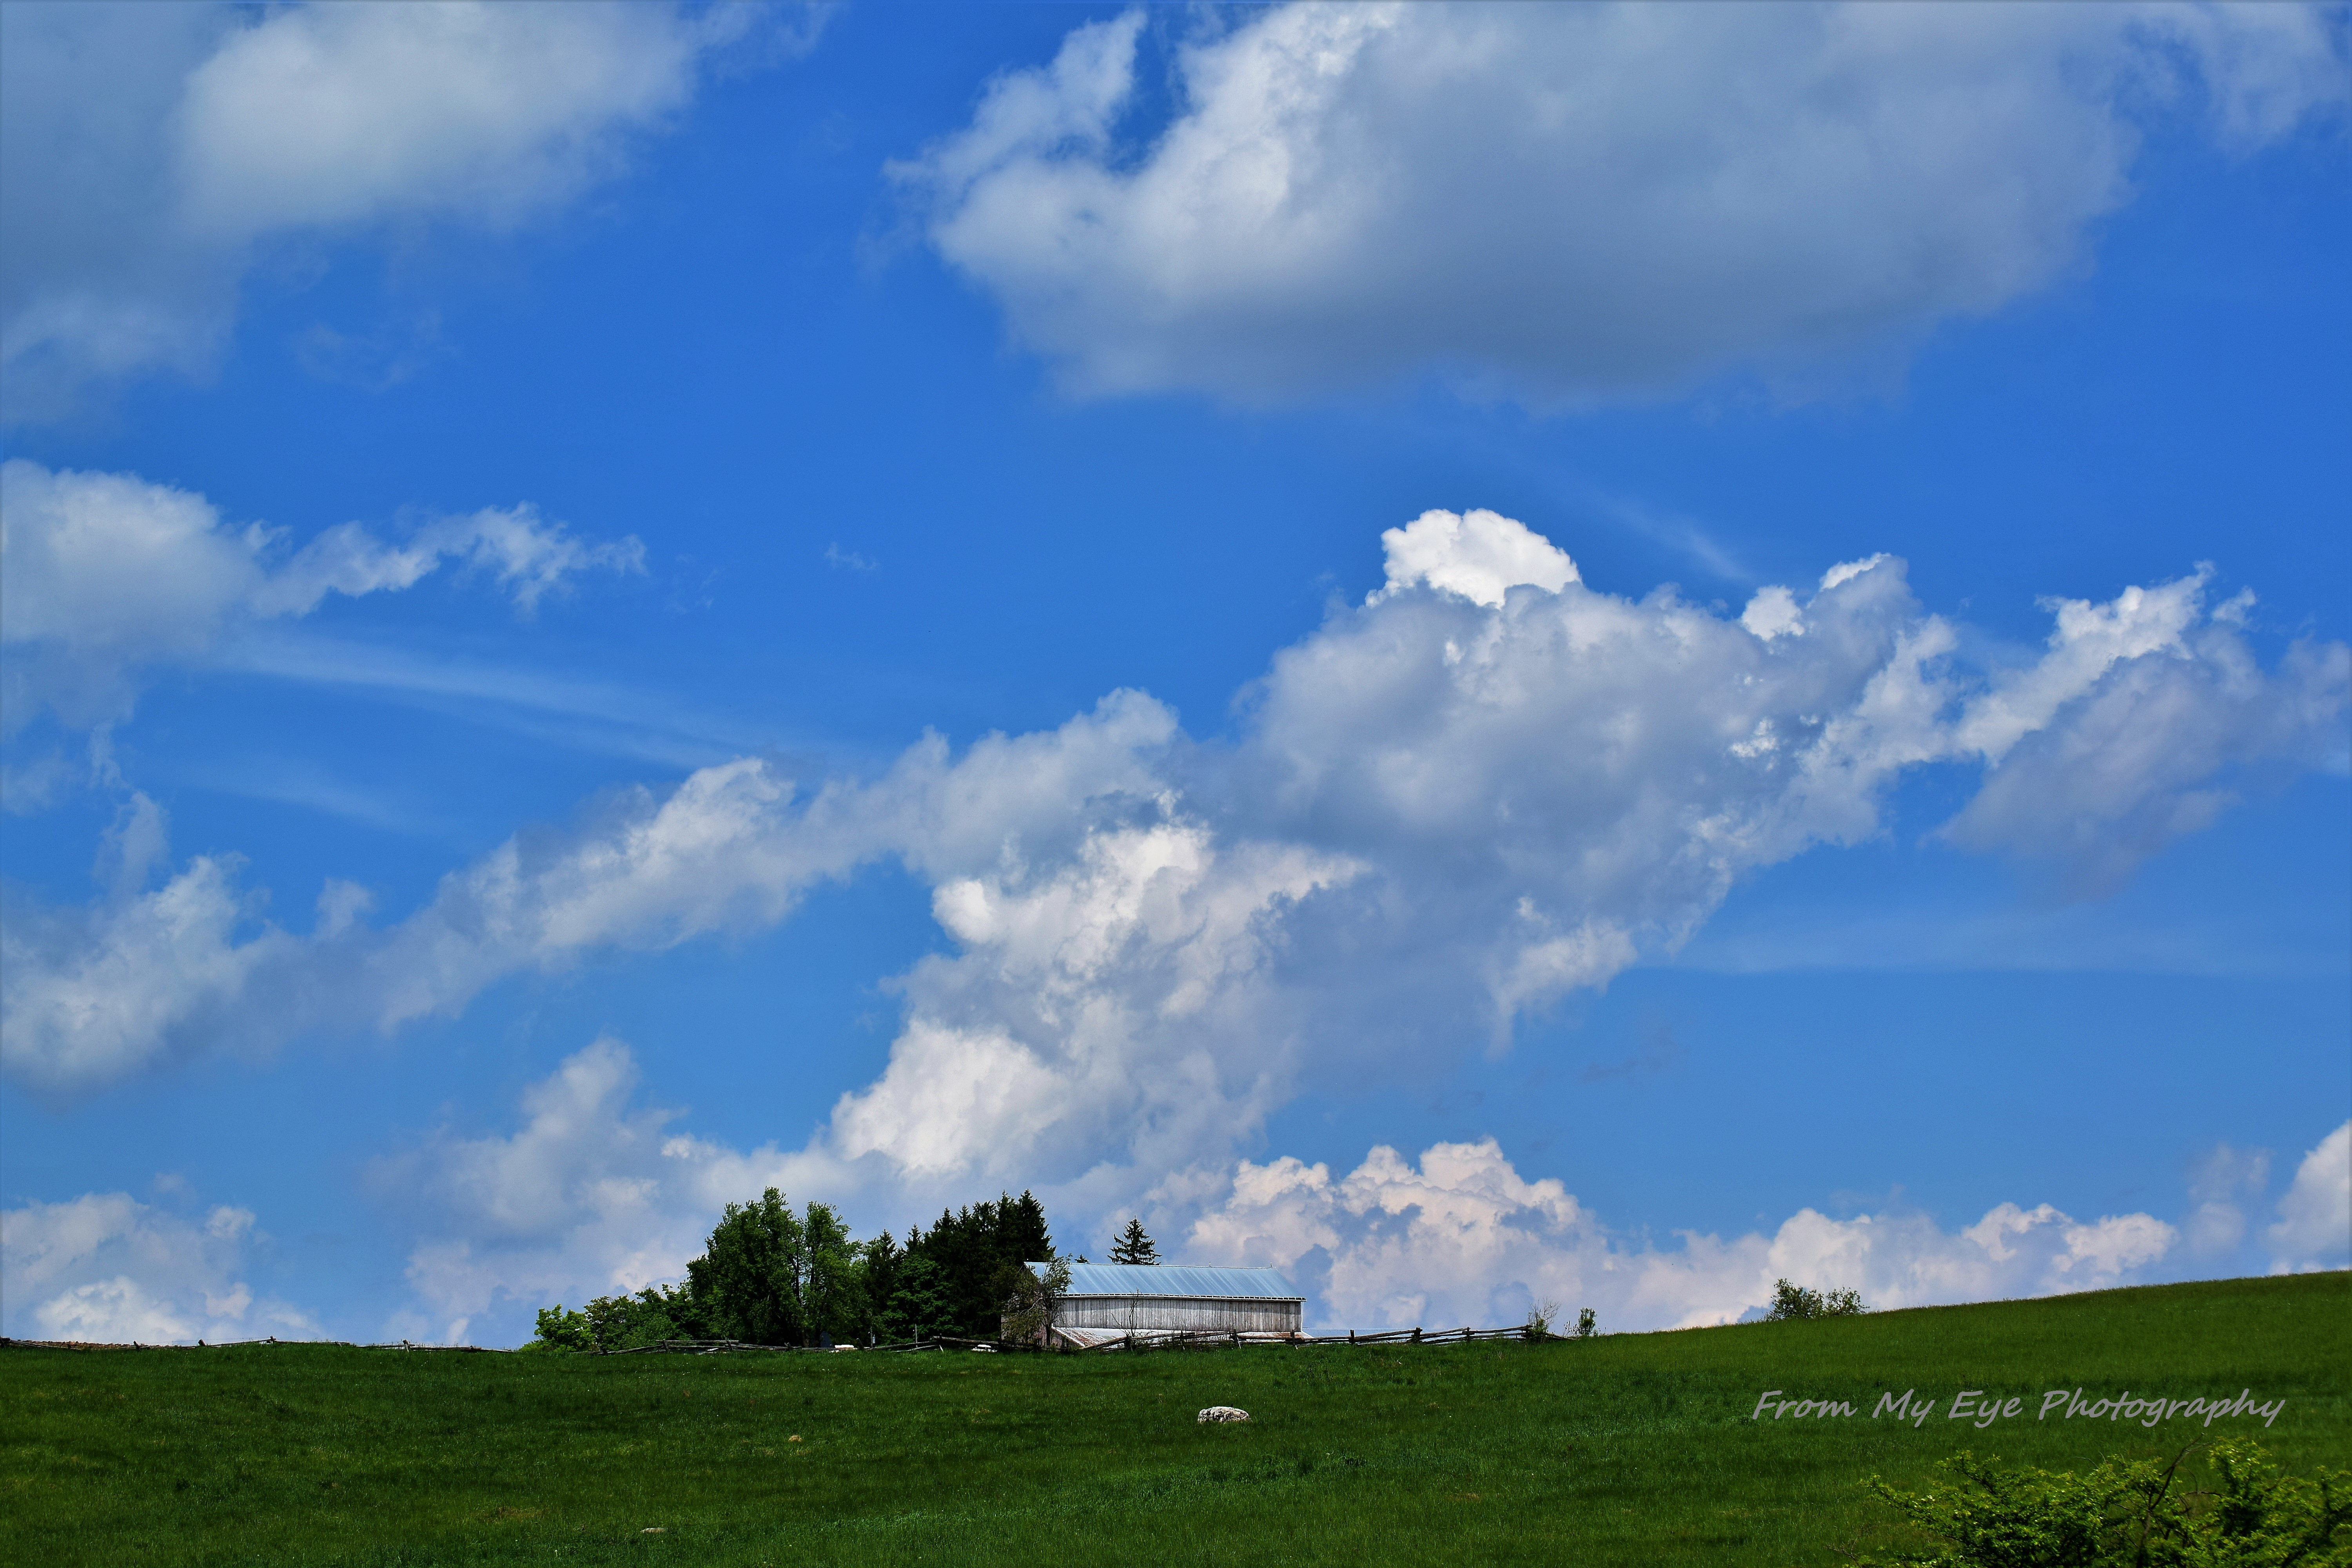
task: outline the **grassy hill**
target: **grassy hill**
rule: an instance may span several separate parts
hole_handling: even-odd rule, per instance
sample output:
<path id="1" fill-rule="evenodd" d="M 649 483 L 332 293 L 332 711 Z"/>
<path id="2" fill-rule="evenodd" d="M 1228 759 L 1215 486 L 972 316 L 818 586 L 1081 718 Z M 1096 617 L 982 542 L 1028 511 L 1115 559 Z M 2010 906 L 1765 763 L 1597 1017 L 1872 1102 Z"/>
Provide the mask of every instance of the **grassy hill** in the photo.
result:
<path id="1" fill-rule="evenodd" d="M 1318 1563 L 1832 1564 L 1837 1546 L 1891 1542 L 1883 1511 L 1855 1483 L 1874 1471 L 1909 1485 L 1960 1447 L 2053 1467 L 2085 1468 L 2108 1453 L 2176 1452 L 2194 1437 L 2249 1429 L 2294 1470 L 2352 1462 L 2352 1276 L 2336 1274 L 2120 1290 L 2058 1299 L 1535 1345 L 1235 1350 L 1055 1357 L 960 1353 L 734 1356 L 425 1355 L 310 1346 L 135 1352 L 0 1350 L 0 1489 L 10 1558 L 46 1564 L 751 1563 Z M 2033 1419 L 2045 1390 L 2080 1387 L 2087 1396 L 2253 1394 L 2285 1403 L 2266 1430 L 2257 1415 L 2147 1429 L 2115 1419 Z M 1855 1417 L 1751 1419 L 1767 1389 L 1855 1405 Z M 1983 1429 L 1945 1413 L 1963 1389 L 2023 1396 L 2020 1415 Z M 1924 1424 L 1869 1415 L 1882 1391 L 1936 1399 Z M 1199 1426 L 1195 1411 L 1223 1402 L 1252 1412 L 1248 1426 Z"/>

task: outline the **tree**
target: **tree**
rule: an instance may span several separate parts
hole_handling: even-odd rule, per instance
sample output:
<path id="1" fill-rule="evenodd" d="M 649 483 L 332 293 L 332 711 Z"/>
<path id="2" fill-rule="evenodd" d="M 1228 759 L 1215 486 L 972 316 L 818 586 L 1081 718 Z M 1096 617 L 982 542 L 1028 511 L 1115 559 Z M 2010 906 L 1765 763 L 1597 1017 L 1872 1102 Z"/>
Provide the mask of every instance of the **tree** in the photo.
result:
<path id="1" fill-rule="evenodd" d="M 687 1290 L 696 1307 L 719 1334 L 756 1343 L 797 1344 L 856 1332 L 866 1318 L 861 1258 L 836 1210 L 814 1202 L 798 1217 L 778 1190 L 771 1187 L 752 1205 L 728 1205 L 710 1237 L 705 1256 L 688 1264 Z"/>
<path id="2" fill-rule="evenodd" d="M 1799 1321 L 1864 1314 L 1867 1310 L 1857 1291 L 1852 1289 L 1833 1290 L 1824 1293 L 1794 1285 L 1784 1278 L 1776 1282 L 1773 1302 L 1765 1321 Z"/>
<path id="3" fill-rule="evenodd" d="M 879 1334 L 884 1331 L 884 1320 L 899 1288 L 908 1258 L 899 1243 L 887 1230 L 861 1246 L 862 1276 L 866 1305 L 866 1321 L 864 1326 L 869 1332 Z"/>
<path id="4" fill-rule="evenodd" d="M 887 1233 L 863 1244 L 854 1240 L 837 1210 L 815 1202 L 796 1215 L 780 1190 L 770 1188 L 755 1203 L 729 1204 L 683 1283 L 594 1300 L 583 1312 L 557 1305 L 541 1311 L 535 1348 L 611 1352 L 674 1338 L 723 1337 L 766 1344 L 801 1344 L 886 1336 L 894 1340 L 945 1334 L 981 1339 L 997 1338 L 1008 1295 L 1004 1270 L 1056 1258 L 1045 1211 L 1032 1192 L 944 1212 L 929 1232 L 910 1227 L 903 1246 Z"/>
<path id="5" fill-rule="evenodd" d="M 1110 1252 L 1113 1264 L 1152 1265 L 1159 1262 L 1156 1247 L 1141 1226 L 1139 1218 L 1130 1217 L 1126 1229 L 1113 1244 Z"/>
<path id="6" fill-rule="evenodd" d="M 648 1345 L 672 1339 L 706 1337 L 703 1317 L 689 1290 L 682 1286 L 646 1287 L 634 1296 L 625 1293 L 591 1300 L 584 1310 L 571 1310 L 560 1304 L 539 1311 L 534 1348 L 610 1352 Z"/>
<path id="7" fill-rule="evenodd" d="M 1067 1291 L 1071 1277 L 1071 1263 L 1067 1258 L 1052 1258 L 1039 1267 L 1008 1265 L 999 1277 L 999 1288 L 1004 1293 L 1000 1335 L 1004 1341 L 1045 1343 L 1060 1296 Z"/>
<path id="8" fill-rule="evenodd" d="M 1055 1258 L 1045 1211 L 1032 1193 L 1026 1193 L 943 1213 L 928 1233 L 911 1233 L 904 1253 L 908 1260 L 925 1259 L 936 1266 L 947 1311 L 940 1321 L 928 1325 L 927 1331 L 990 1340 L 998 1337 L 1006 1296 L 1004 1269 Z"/>
<path id="9" fill-rule="evenodd" d="M 798 1301 L 805 1342 L 853 1340 L 865 1329 L 870 1314 L 864 1274 L 865 1251 L 851 1237 L 838 1212 L 826 1204 L 809 1204 L 803 1225 L 803 1246 L 798 1275 Z"/>
<path id="10" fill-rule="evenodd" d="M 877 1314 L 877 1333 L 893 1342 L 922 1339 L 957 1327 L 945 1270 L 928 1257 L 908 1256 L 897 1273 L 890 1293 L 880 1300 Z"/>

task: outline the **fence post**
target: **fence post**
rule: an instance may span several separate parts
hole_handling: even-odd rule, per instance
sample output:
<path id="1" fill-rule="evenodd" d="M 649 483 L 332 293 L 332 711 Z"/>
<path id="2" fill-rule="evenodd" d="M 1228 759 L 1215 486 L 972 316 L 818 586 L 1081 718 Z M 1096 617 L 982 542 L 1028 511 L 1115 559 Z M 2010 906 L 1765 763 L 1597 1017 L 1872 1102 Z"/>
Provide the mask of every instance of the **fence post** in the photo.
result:
<path id="1" fill-rule="evenodd" d="M 1421 1327 L 1416 1325 L 1412 1333 L 1411 1342 L 1417 1344 L 1422 1343 L 1423 1334 Z"/>

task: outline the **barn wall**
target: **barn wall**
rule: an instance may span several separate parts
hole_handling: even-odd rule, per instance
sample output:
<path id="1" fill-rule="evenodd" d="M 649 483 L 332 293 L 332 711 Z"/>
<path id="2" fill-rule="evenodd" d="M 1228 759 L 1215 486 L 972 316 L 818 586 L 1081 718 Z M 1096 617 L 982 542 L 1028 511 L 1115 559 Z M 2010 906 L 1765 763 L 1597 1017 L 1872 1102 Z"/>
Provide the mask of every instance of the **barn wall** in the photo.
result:
<path id="1" fill-rule="evenodd" d="M 1181 1331 L 1222 1332 L 1297 1332 L 1301 1325 L 1303 1302 L 1264 1299 L 1212 1299 L 1129 1296 L 1062 1297 L 1055 1305 L 1055 1322 L 1067 1327 L 1131 1331 Z"/>

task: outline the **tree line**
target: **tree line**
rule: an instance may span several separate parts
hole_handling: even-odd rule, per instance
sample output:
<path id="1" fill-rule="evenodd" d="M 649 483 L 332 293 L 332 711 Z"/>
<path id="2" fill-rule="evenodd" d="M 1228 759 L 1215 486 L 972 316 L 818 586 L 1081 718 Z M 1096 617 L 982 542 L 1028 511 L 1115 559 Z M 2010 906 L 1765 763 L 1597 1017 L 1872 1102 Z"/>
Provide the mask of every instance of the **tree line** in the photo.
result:
<path id="1" fill-rule="evenodd" d="M 593 1300 L 581 1310 L 559 1304 L 539 1311 L 536 1348 L 611 1352 L 676 1339 L 728 1339 L 771 1345 L 888 1343 L 935 1336 L 995 1340 L 1006 1312 L 1028 1303 L 1039 1288 L 1026 1263 L 1056 1259 L 1045 1212 L 1030 1191 L 947 1211 L 928 1229 L 914 1226 L 902 1240 L 886 1232 L 867 1241 L 856 1241 L 833 1205 L 812 1202 L 797 1214 L 778 1189 L 770 1188 L 753 1204 L 730 1204 L 682 1282 Z"/>

